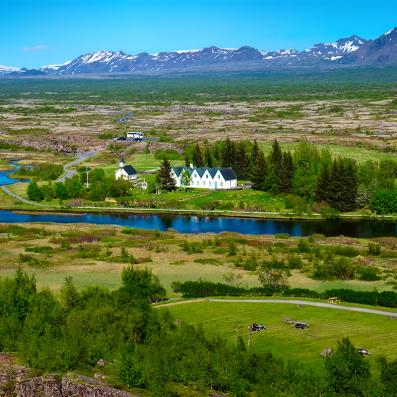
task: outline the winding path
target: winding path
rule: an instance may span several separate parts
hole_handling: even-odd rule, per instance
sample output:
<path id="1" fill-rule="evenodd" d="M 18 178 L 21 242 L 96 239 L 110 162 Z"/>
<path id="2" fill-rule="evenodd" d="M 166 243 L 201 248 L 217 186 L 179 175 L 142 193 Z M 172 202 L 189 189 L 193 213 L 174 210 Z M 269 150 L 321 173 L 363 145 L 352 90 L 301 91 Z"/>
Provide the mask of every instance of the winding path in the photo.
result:
<path id="1" fill-rule="evenodd" d="M 73 177 L 76 173 L 76 171 L 69 169 L 72 167 L 77 165 L 91 157 L 92 157 L 98 153 L 99 151 L 95 150 L 94 151 L 84 152 L 78 153 L 75 160 L 72 161 L 68 163 L 63 166 L 64 171 L 64 175 L 63 175 L 57 179 L 57 182 L 65 182 L 65 180 Z"/>
<path id="2" fill-rule="evenodd" d="M 174 302 L 162 304 L 155 307 L 161 307 L 172 306 L 180 304 L 197 303 L 206 301 L 206 302 L 229 303 L 273 303 L 290 304 L 308 306 L 313 306 L 322 308 L 326 308 L 340 310 L 350 311 L 363 313 L 380 315 L 397 318 L 397 312 L 386 311 L 352 306 L 337 305 L 333 304 L 319 302 L 300 300 L 296 300 L 290 299 L 286 300 L 280 299 L 227 299 L 207 298 L 209 299 L 185 300 L 187 301 Z"/>
<path id="3" fill-rule="evenodd" d="M 95 151 L 83 152 L 77 154 L 76 159 L 68 163 L 63 166 L 64 174 L 55 181 L 59 182 L 63 182 L 67 179 L 73 177 L 76 173 L 76 171 L 69 169 L 72 167 L 80 163 L 97 154 L 99 151 Z M 31 201 L 13 192 L 7 187 L 9 185 L 2 185 L 0 187 L 3 192 L 12 197 L 26 204 L 42 207 L 50 207 L 52 206 Z"/>
<path id="4" fill-rule="evenodd" d="M 16 199 L 24 203 L 31 205 L 44 207 L 48 207 L 48 205 L 37 203 L 39 202 L 34 202 L 24 198 L 20 196 L 8 189 L 9 188 L 5 185 L 1 186 L 0 187 L 3 191 L 3 192 Z"/>

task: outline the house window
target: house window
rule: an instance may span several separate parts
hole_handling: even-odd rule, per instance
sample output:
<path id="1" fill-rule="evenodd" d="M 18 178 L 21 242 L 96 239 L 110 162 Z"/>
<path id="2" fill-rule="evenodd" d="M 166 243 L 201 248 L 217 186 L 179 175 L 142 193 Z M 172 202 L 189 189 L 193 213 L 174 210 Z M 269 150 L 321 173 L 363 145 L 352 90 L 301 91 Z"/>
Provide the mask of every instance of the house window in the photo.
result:
<path id="1" fill-rule="evenodd" d="M 223 186 L 223 182 L 220 182 L 220 185 Z"/>

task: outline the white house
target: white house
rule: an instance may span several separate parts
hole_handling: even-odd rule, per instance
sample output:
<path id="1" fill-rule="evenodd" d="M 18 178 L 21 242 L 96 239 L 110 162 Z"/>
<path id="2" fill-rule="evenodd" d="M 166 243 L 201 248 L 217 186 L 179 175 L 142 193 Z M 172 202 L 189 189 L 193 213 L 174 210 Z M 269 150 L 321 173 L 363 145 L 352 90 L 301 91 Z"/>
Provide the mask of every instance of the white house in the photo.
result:
<path id="1" fill-rule="evenodd" d="M 171 175 L 175 182 L 176 187 L 184 187 L 212 189 L 231 189 L 237 187 L 237 178 L 233 168 L 212 168 L 204 167 L 196 168 L 191 165 L 188 167 L 173 167 L 171 171 Z M 187 186 L 184 185 L 187 180 L 189 182 Z"/>
<path id="2" fill-rule="evenodd" d="M 137 179 L 137 175 L 136 171 L 132 165 L 125 165 L 125 162 L 123 158 L 121 158 L 119 163 L 119 167 L 120 168 L 115 171 L 115 179 L 117 180 L 121 179 L 125 180 L 129 180 L 129 181 Z"/>
<path id="3" fill-rule="evenodd" d="M 143 139 L 144 135 L 144 133 L 142 132 L 137 132 L 131 131 L 133 132 L 127 132 L 126 135 L 127 140 L 141 141 Z"/>

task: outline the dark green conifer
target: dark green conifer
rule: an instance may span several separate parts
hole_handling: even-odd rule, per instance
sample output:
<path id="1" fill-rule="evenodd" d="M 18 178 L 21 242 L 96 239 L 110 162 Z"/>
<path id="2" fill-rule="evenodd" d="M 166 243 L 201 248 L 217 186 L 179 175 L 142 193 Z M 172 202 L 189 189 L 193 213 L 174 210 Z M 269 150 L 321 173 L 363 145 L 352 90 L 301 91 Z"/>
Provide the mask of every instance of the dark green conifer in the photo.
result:
<path id="1" fill-rule="evenodd" d="M 194 166 L 198 167 L 202 167 L 204 166 L 204 162 L 203 158 L 199 144 L 196 144 L 193 153 L 193 162 Z"/>
<path id="2" fill-rule="evenodd" d="M 244 144 L 241 142 L 238 146 L 237 148 L 235 160 L 235 169 L 234 169 L 238 178 L 242 179 L 246 179 L 248 177 L 249 165 L 249 159 L 246 152 Z"/>
<path id="3" fill-rule="evenodd" d="M 214 162 L 213 159 L 212 154 L 209 147 L 207 146 L 206 145 L 205 152 L 205 157 L 204 162 L 205 160 L 205 166 L 212 168 L 214 166 Z"/>
<path id="4" fill-rule="evenodd" d="M 173 178 L 171 176 L 171 164 L 165 156 L 162 163 L 161 162 L 159 173 L 157 177 L 158 177 L 158 181 L 160 189 L 168 191 L 171 191 L 175 189 L 175 182 Z"/>
<path id="5" fill-rule="evenodd" d="M 264 190 L 265 188 L 265 180 L 267 168 L 267 163 L 264 155 L 262 151 L 259 151 L 256 159 L 256 163 L 253 169 L 251 180 L 253 189 L 258 190 Z"/>
<path id="6" fill-rule="evenodd" d="M 324 165 L 319 177 L 317 181 L 315 196 L 316 201 L 320 203 L 321 202 L 325 202 L 330 204 L 331 188 L 331 180 L 330 171 L 327 165 Z"/>
<path id="7" fill-rule="evenodd" d="M 278 191 L 284 193 L 289 193 L 292 189 L 292 182 L 294 171 L 294 166 L 292 156 L 290 152 L 283 152 L 282 157 L 282 161 L 279 174 L 277 183 Z"/>
<path id="8" fill-rule="evenodd" d="M 234 168 L 235 164 L 235 156 L 236 152 L 235 145 L 229 138 L 227 138 L 224 145 L 222 152 L 222 156 L 221 165 L 223 167 L 230 167 Z"/>

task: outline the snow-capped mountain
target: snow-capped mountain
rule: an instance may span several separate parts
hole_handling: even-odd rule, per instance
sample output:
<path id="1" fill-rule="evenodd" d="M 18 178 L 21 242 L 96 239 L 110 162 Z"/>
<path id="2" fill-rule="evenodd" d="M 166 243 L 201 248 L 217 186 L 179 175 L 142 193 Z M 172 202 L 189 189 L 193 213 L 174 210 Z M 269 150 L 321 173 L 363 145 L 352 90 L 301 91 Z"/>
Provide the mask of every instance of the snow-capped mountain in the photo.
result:
<path id="1" fill-rule="evenodd" d="M 61 64 L 48 65 L 38 69 L 19 69 L 0 66 L 0 74 L 14 76 L 65 75 L 158 72 L 197 70 L 203 71 L 210 70 L 254 69 L 294 67 L 339 67 L 343 65 L 357 66 L 364 65 L 397 65 L 397 27 L 387 32 L 375 40 L 366 40 L 355 35 L 332 42 L 315 44 L 311 48 L 301 51 L 293 49 L 270 51 L 261 51 L 248 45 L 240 48 L 221 48 L 214 46 L 202 49 L 173 51 L 150 54 L 145 52 L 134 55 L 130 55 L 122 51 L 99 51 L 82 55 L 75 59 Z"/>
<path id="2" fill-rule="evenodd" d="M 317 44 L 310 49 L 301 52 L 295 49 L 271 51 L 261 51 L 249 46 L 244 46 L 237 49 L 221 48 L 214 46 L 198 50 L 184 50 L 168 52 L 161 52 L 157 54 L 142 53 L 134 55 L 129 55 L 121 51 L 100 51 L 83 55 L 60 66 L 42 68 L 48 73 L 63 75 L 74 74 L 101 73 L 122 73 L 145 72 L 203 69 L 253 68 L 276 67 L 289 66 L 329 64 L 347 54 L 355 51 L 367 41 L 356 36 L 346 39 L 341 39 L 334 43 Z"/>
<path id="3" fill-rule="evenodd" d="M 3 74 L 7 74 L 13 72 L 15 72 L 19 70 L 18 68 L 6 66 L 4 65 L 0 65 L 0 75 Z"/>
<path id="4" fill-rule="evenodd" d="M 41 69 L 50 73 L 63 74 L 102 73 L 121 73 L 143 71 L 156 71 L 172 69 L 179 69 L 199 67 L 210 65 L 252 61 L 263 61 L 263 56 L 261 52 L 251 47 L 246 46 L 238 49 L 226 49 L 215 47 L 211 47 L 200 50 L 187 50 L 168 52 L 162 52 L 155 54 L 142 53 L 135 55 L 129 55 L 121 51 L 100 51 L 83 55 L 70 62 L 52 69 Z"/>
<path id="5" fill-rule="evenodd" d="M 335 42 L 329 43 L 322 43 L 316 44 L 312 47 L 304 51 L 307 57 L 315 58 L 334 61 L 339 59 L 348 54 L 353 53 L 360 49 L 360 48 L 368 41 L 357 36 L 353 36 L 341 39 Z"/>
<path id="6" fill-rule="evenodd" d="M 340 62 L 345 64 L 364 65 L 397 65 L 397 28 L 395 28 L 390 30 L 381 36 L 374 40 L 369 40 L 356 51 L 343 58 Z"/>

